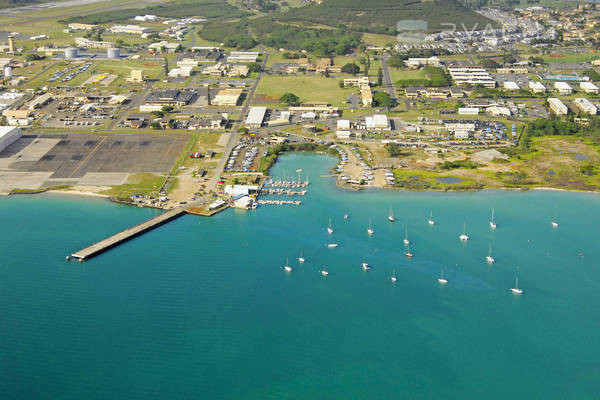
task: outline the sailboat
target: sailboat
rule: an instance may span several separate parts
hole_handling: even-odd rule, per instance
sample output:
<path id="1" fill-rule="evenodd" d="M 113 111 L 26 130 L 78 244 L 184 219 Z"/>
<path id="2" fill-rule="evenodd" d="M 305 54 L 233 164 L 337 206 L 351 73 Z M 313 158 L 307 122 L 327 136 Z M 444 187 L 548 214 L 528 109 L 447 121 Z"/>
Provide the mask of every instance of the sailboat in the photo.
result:
<path id="1" fill-rule="evenodd" d="M 369 226 L 367 230 L 367 232 L 369 235 L 373 235 L 374 234 L 374 230 L 372 228 L 372 222 L 373 221 L 369 220 Z"/>
<path id="2" fill-rule="evenodd" d="M 405 256 L 409 258 L 412 258 L 413 256 L 414 255 L 410 252 L 410 248 L 408 244 L 407 247 L 407 249 L 405 253 Z"/>
<path id="3" fill-rule="evenodd" d="M 393 271 L 392 277 L 391 275 L 390 279 L 392 282 L 396 282 L 397 280 L 397 278 L 395 276 L 395 268 Z"/>
<path id="4" fill-rule="evenodd" d="M 512 290 L 511 291 L 516 294 L 520 294 L 519 295 L 523 293 L 523 290 L 518 288 L 518 275 L 515 280 L 515 287 L 510 289 Z"/>
<path id="5" fill-rule="evenodd" d="M 490 223 L 489 221 L 490 226 L 492 229 L 496 229 L 497 226 L 494 219 L 494 208 L 492 208 L 492 213 Z"/>
<path id="6" fill-rule="evenodd" d="M 489 252 L 487 257 L 486 255 L 486 261 L 489 263 L 494 263 L 495 261 L 495 260 L 491 255 L 491 243 L 489 246 Z"/>
<path id="7" fill-rule="evenodd" d="M 301 248 L 300 255 L 298 258 L 298 260 L 300 263 L 304 263 L 305 262 L 305 258 L 304 258 L 302 253 L 302 249 Z"/>
<path id="8" fill-rule="evenodd" d="M 283 268 L 286 272 L 290 272 L 292 271 L 292 267 L 289 266 L 289 260 L 290 259 L 286 258 L 286 263 L 284 267 Z"/>
<path id="9" fill-rule="evenodd" d="M 362 264 L 363 271 L 364 270 L 366 271 L 371 269 L 370 265 L 368 263 L 364 262 Z"/>
<path id="10" fill-rule="evenodd" d="M 466 222 L 463 227 L 463 232 L 459 237 L 459 239 L 463 241 L 467 241 L 469 240 L 469 236 L 466 233 Z"/>
<path id="11" fill-rule="evenodd" d="M 345 214 L 344 216 L 344 220 L 348 220 L 349 217 L 348 214 Z"/>
<path id="12" fill-rule="evenodd" d="M 329 225 L 327 229 L 328 233 L 331 234 L 335 231 L 332 228 L 331 221 L 331 217 L 329 220 Z"/>
<path id="13" fill-rule="evenodd" d="M 433 226 L 434 224 L 435 226 L 435 222 L 432 218 L 432 211 L 430 211 L 430 215 L 428 220 L 428 224 Z"/>
<path id="14" fill-rule="evenodd" d="M 405 237 L 403 241 L 405 245 L 409 245 L 410 244 L 410 240 L 409 242 L 407 234 L 407 229 L 405 229 Z"/>
<path id="15" fill-rule="evenodd" d="M 390 206 L 389 216 L 388 214 L 388 220 L 391 222 L 395 222 L 395 219 L 393 214 L 393 210 Z"/>
<path id="16" fill-rule="evenodd" d="M 443 268 L 441 271 L 440 277 L 438 278 L 438 282 L 443 285 L 447 284 L 448 282 L 443 276 Z"/>

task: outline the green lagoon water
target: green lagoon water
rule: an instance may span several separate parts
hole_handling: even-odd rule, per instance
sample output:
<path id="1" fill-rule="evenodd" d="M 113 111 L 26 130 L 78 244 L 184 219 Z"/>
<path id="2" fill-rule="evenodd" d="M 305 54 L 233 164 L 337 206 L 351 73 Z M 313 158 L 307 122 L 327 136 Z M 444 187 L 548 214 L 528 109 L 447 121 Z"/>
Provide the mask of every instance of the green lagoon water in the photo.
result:
<path id="1" fill-rule="evenodd" d="M 600 282 L 598 233 L 600 225 L 600 196 L 592 194 L 488 191 L 472 193 L 444 193 L 373 191 L 351 192 L 338 189 L 331 178 L 321 178 L 336 160 L 306 153 L 283 156 L 272 172 L 275 177 L 291 176 L 298 167 L 308 171 L 312 182 L 301 206 L 265 206 L 250 212 L 228 210 L 212 218 L 183 217 L 84 263 L 66 262 L 64 256 L 157 213 L 153 210 L 117 205 L 104 200 L 55 195 L 15 196 L 0 200 L 0 399 L 504 399 L 594 399 L 600 397 Z M 414 259 L 405 259 L 402 240 L 407 227 Z M 510 294 L 517 270 L 523 296 Z M 489 230 L 490 208 L 495 207 L 498 229 Z M 466 244 L 458 240 L 465 221 L 471 238 Z M 494 266 L 485 262 L 489 243 L 493 245 Z M 288 256 L 294 269 L 289 275 L 280 269 Z M 436 282 L 442 268 L 449 283 L 444 287 Z M 388 207 L 393 206 L 397 222 L 387 222 Z M 336 232 L 330 237 L 325 231 L 330 217 Z M 365 229 L 372 218 L 375 234 L 369 238 Z M 296 262 L 301 247 L 307 260 L 303 266 Z M 360 269 L 363 260 L 373 265 L 368 273 Z M 437 225 L 426 224 L 431 209 Z M 328 242 L 340 242 L 338 249 L 327 249 Z M 327 278 L 318 273 L 323 266 L 331 273 Z M 556 230 L 550 226 L 555 217 L 561 225 Z M 393 284 L 389 279 L 394 269 L 398 280 Z"/>

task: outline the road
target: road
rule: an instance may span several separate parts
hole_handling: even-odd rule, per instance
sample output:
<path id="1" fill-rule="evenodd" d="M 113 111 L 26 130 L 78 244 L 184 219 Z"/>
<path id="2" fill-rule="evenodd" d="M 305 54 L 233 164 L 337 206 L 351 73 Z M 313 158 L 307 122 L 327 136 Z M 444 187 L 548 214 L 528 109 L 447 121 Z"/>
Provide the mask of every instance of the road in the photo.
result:
<path id="1" fill-rule="evenodd" d="M 390 56 L 387 54 L 381 57 L 381 62 L 384 80 L 384 87 L 386 91 L 395 102 L 397 98 L 394 86 L 392 82 L 387 61 Z"/>

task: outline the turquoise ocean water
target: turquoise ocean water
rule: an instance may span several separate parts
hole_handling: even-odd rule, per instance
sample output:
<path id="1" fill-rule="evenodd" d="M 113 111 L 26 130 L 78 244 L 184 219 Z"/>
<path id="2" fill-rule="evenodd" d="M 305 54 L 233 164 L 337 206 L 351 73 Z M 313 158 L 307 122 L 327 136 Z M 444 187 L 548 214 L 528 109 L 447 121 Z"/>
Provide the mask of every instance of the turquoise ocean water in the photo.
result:
<path id="1" fill-rule="evenodd" d="M 15 196 L 0 200 L 0 398 L 15 399 L 494 399 L 506 398 L 595 399 L 600 394 L 600 284 L 598 232 L 600 225 L 600 196 L 591 194 L 489 191 L 470 193 L 447 193 L 372 191 L 352 192 L 338 189 L 331 178 L 321 178 L 336 161 L 319 155 L 293 154 L 282 157 L 273 170 L 274 177 L 293 176 L 297 167 L 309 172 L 311 184 L 301 206 L 264 206 L 250 213 L 231 209 L 212 218 L 184 217 L 84 263 L 66 262 L 64 256 L 157 213 L 153 210 L 117 205 L 104 200 L 55 195 Z M 405 259 L 402 239 L 407 228 L 414 259 Z M 492 206 L 496 209 L 497 230 L 490 230 L 488 223 Z M 509 293 L 518 272 L 522 297 Z M 485 260 L 490 243 L 497 263 L 489 266 Z M 465 222 L 471 241 L 458 241 Z M 443 287 L 436 282 L 442 268 L 449 283 Z M 397 222 L 387 222 L 388 207 L 393 206 Z M 288 256 L 293 270 L 289 275 L 281 270 Z M 300 266 L 296 260 L 302 247 L 307 262 Z M 330 217 L 335 231 L 331 237 L 325 232 Z M 431 209 L 437 225 L 426 224 Z M 370 218 L 376 234 L 365 233 Z M 360 269 L 363 261 L 372 265 L 370 272 Z M 336 250 L 325 247 L 331 241 L 341 244 Z M 549 224 L 554 218 L 561 224 L 556 230 Z M 327 278 L 318 273 L 323 267 L 330 272 Z M 398 282 L 388 280 L 394 269 Z"/>

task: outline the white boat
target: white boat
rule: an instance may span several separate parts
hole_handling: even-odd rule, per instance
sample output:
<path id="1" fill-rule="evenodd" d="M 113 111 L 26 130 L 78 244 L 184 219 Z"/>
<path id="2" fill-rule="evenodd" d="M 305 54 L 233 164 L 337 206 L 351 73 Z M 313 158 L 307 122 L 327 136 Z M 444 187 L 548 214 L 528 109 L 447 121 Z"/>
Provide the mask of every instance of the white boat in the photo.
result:
<path id="1" fill-rule="evenodd" d="M 494 208 L 492 208 L 492 212 L 491 219 L 489 223 L 491 228 L 494 229 L 496 229 L 497 226 L 495 221 L 494 218 Z"/>
<path id="2" fill-rule="evenodd" d="M 304 263 L 305 262 L 305 258 L 304 258 L 302 253 L 302 249 L 301 248 L 300 257 L 298 257 L 298 261 L 301 263 Z"/>
<path id="3" fill-rule="evenodd" d="M 395 270 L 393 270 L 393 273 L 391 277 L 390 276 L 390 280 L 393 282 L 396 282 L 397 280 L 397 278 L 395 276 Z"/>
<path id="4" fill-rule="evenodd" d="M 413 258 L 413 254 L 410 252 L 410 248 L 408 244 L 407 246 L 407 249 L 405 253 L 405 256 L 409 258 Z"/>
<path id="5" fill-rule="evenodd" d="M 495 260 L 491 255 L 491 243 L 489 246 L 489 252 L 487 257 L 486 255 L 486 261 L 489 263 L 494 263 L 495 261 Z"/>
<path id="6" fill-rule="evenodd" d="M 289 259 L 286 258 L 286 264 L 283 268 L 286 272 L 290 272 L 292 271 L 292 267 L 289 266 Z"/>
<path id="7" fill-rule="evenodd" d="M 345 214 L 344 216 L 344 220 L 348 220 L 349 217 L 348 214 Z"/>
<path id="8" fill-rule="evenodd" d="M 432 218 L 432 211 L 430 211 L 430 215 L 428 220 L 428 224 L 431 225 L 435 225 L 435 221 Z"/>
<path id="9" fill-rule="evenodd" d="M 559 226 L 558 222 L 554 221 L 551 222 L 551 223 L 554 228 L 557 228 Z"/>
<path id="10" fill-rule="evenodd" d="M 324 270 L 322 270 L 320 271 L 323 276 L 328 276 L 329 272 L 328 274 L 328 271 Z"/>
<path id="11" fill-rule="evenodd" d="M 372 223 L 370 219 L 369 224 L 369 226 L 367 230 L 368 235 L 372 235 L 374 234 L 374 230 L 372 228 Z"/>
<path id="12" fill-rule="evenodd" d="M 448 282 L 443 276 L 443 268 L 441 271 L 440 277 L 438 278 L 438 282 L 443 285 L 447 284 Z"/>
<path id="13" fill-rule="evenodd" d="M 404 237 L 403 241 L 405 245 L 409 245 L 410 244 L 410 240 L 409 242 L 407 234 L 407 229 L 405 229 L 405 239 Z"/>
<path id="14" fill-rule="evenodd" d="M 332 228 L 331 221 L 331 217 L 329 220 L 329 225 L 327 229 L 328 233 L 331 234 L 335 231 Z"/>
<path id="15" fill-rule="evenodd" d="M 516 294 L 520 294 L 519 295 L 523 293 L 523 290 L 518 288 L 518 277 L 517 275 L 515 282 L 515 287 L 510 289 L 512 290 L 511 291 Z"/>
<path id="16" fill-rule="evenodd" d="M 298 173 L 302 173 L 303 171 L 303 169 L 297 169 L 296 172 Z"/>
<path id="17" fill-rule="evenodd" d="M 366 271 L 371 269 L 370 265 L 368 263 L 364 262 L 362 264 L 363 271 L 364 270 Z"/>
<path id="18" fill-rule="evenodd" d="M 463 227 L 463 232 L 459 237 L 460 240 L 463 241 L 467 241 L 471 238 L 466 234 L 466 222 Z"/>
<path id="19" fill-rule="evenodd" d="M 389 215 L 388 216 L 388 220 L 391 222 L 395 222 L 395 218 L 394 217 L 392 208 L 390 207 Z"/>
<path id="20" fill-rule="evenodd" d="M 338 243 L 331 243 L 326 246 L 329 248 L 334 248 L 338 247 Z"/>

